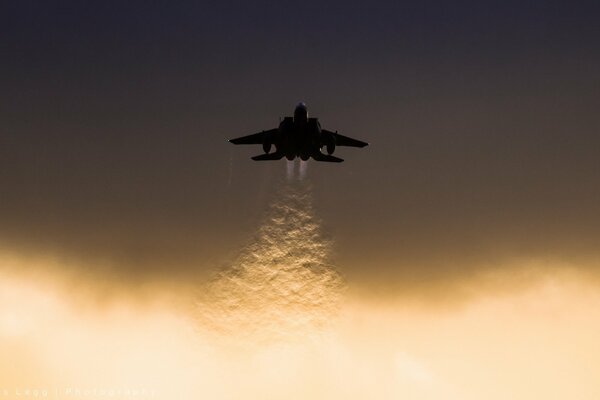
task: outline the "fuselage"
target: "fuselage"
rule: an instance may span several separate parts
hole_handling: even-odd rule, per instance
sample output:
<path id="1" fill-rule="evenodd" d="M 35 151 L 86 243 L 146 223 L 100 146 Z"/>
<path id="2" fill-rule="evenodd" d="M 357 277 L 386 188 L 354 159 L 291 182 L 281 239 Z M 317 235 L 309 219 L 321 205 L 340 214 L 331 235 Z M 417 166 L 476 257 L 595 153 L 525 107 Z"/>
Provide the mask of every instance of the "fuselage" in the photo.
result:
<path id="1" fill-rule="evenodd" d="M 306 160 L 312 156 L 315 152 L 319 152 L 322 146 L 321 133 L 321 128 L 317 118 L 309 118 L 307 107 L 303 102 L 296 106 L 294 113 L 294 117 L 286 117 L 280 122 L 278 130 L 279 134 L 273 143 L 278 151 L 285 155 L 287 159 L 292 160 L 296 157 Z"/>

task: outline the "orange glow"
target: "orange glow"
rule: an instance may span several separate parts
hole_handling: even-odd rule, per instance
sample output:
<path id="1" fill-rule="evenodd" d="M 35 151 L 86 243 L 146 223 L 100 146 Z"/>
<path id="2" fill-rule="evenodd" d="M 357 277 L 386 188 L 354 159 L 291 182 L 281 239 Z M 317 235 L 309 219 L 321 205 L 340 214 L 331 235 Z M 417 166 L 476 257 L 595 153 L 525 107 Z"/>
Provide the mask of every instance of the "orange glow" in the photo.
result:
<path id="1" fill-rule="evenodd" d="M 97 304 L 85 291 L 69 292 L 55 273 L 55 281 L 18 274 L 4 267 L 0 281 L 0 374 L 6 398 L 16 398 L 15 390 L 42 389 L 76 398 L 104 398 L 111 389 L 115 398 L 131 398 L 131 390 L 139 390 L 138 398 L 161 398 L 262 399 L 267 397 L 300 399 L 321 398 L 499 399 L 564 398 L 595 399 L 599 397 L 600 351 L 597 345 L 597 334 L 600 330 L 600 296 L 596 287 L 574 272 L 554 272 L 542 276 L 529 286 L 512 292 L 493 290 L 491 283 L 462 303 L 451 307 L 430 306 L 407 301 L 403 297 L 369 300 L 352 293 L 348 294 L 337 317 L 317 335 L 291 335 L 287 339 L 281 335 L 257 344 L 243 339 L 244 332 L 229 331 L 227 340 L 217 340 L 177 306 L 191 295 L 180 290 L 176 301 L 157 289 L 155 303 L 146 304 L 116 295 L 109 304 Z M 245 322 L 265 317 L 250 311 Z M 511 277 L 498 275 L 497 282 L 510 281 Z M 285 329 L 294 329 L 294 324 L 284 324 Z"/>

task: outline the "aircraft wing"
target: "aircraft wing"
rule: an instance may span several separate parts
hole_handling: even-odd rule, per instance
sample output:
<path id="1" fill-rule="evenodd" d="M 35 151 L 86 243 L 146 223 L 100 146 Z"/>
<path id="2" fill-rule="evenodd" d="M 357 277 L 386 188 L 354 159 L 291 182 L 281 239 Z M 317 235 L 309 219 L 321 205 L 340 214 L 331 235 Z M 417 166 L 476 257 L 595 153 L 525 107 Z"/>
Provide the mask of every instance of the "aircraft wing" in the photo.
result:
<path id="1" fill-rule="evenodd" d="M 335 138 L 335 142 L 336 146 L 342 146 L 357 147 L 361 148 L 366 146 L 369 144 L 368 143 L 339 134 L 337 132 L 333 132 L 325 130 L 322 130 L 326 133 L 332 134 Z"/>
<path id="2" fill-rule="evenodd" d="M 257 133 L 229 140 L 232 144 L 261 144 L 264 142 L 265 138 L 277 132 L 278 130 L 277 128 Z"/>

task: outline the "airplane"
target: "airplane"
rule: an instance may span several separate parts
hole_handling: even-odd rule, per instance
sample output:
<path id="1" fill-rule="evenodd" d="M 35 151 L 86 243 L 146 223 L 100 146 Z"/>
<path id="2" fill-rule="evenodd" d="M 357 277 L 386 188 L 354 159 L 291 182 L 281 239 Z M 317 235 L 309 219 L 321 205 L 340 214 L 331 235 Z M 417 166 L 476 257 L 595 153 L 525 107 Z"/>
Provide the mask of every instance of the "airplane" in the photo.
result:
<path id="1" fill-rule="evenodd" d="M 293 117 L 286 117 L 280 122 L 279 127 L 253 134 L 229 140 L 232 144 L 261 144 L 265 153 L 251 158 L 256 161 L 279 160 L 285 157 L 289 160 L 299 157 L 303 160 L 307 160 L 312 157 L 315 161 L 330 162 L 343 162 L 344 160 L 332 155 L 337 146 L 364 147 L 369 143 L 347 137 L 335 132 L 327 130 L 321 128 L 318 118 L 309 118 L 306 104 L 302 102 L 296 106 Z M 320 152 L 325 146 L 327 154 Z M 274 152 L 270 152 L 273 145 L 276 147 Z"/>

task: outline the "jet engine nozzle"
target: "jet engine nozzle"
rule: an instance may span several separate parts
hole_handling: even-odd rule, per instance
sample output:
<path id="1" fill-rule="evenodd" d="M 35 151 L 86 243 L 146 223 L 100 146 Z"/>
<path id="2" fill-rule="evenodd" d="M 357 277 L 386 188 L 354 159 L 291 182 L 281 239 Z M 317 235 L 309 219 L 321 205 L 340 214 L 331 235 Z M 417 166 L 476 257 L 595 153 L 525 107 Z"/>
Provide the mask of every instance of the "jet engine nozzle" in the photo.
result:
<path id="1" fill-rule="evenodd" d="M 265 153 L 267 154 L 270 152 L 272 144 L 269 142 L 264 141 L 262 146 Z"/>
<path id="2" fill-rule="evenodd" d="M 327 146 L 326 147 L 327 153 L 330 155 L 334 153 L 336 145 L 336 140 L 334 135 L 330 133 L 325 134 L 327 135 L 322 136 L 322 144 Z"/>
<path id="3" fill-rule="evenodd" d="M 327 153 L 330 155 L 334 153 L 335 149 L 335 143 L 336 142 L 332 141 L 327 144 Z"/>

